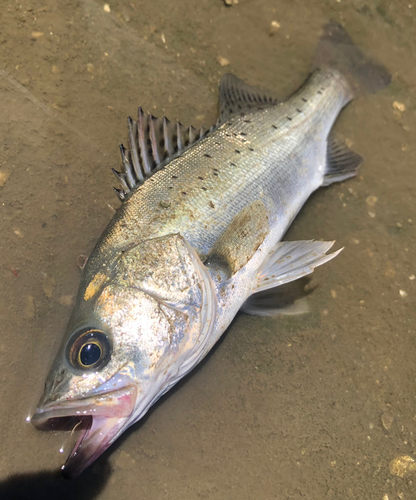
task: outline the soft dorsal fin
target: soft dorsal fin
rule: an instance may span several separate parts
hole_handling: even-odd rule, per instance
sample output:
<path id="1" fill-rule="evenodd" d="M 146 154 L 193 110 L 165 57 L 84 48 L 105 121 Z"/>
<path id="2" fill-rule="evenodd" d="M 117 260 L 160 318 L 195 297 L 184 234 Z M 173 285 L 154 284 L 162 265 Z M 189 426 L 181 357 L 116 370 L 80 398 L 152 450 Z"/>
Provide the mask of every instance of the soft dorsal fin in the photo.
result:
<path id="1" fill-rule="evenodd" d="M 220 83 L 220 122 L 223 123 L 233 116 L 251 108 L 276 104 L 280 101 L 273 94 L 267 91 L 256 88 L 247 84 L 242 80 L 232 74 L 224 74 Z"/>
<path id="2" fill-rule="evenodd" d="M 122 161 L 122 172 L 112 170 L 120 184 L 120 189 L 114 188 L 122 202 L 126 197 L 136 186 L 141 184 L 171 160 L 179 155 L 190 146 L 194 144 L 216 128 L 215 125 L 208 130 L 203 127 L 199 130 L 191 126 L 186 128 L 179 121 L 171 122 L 165 117 L 157 118 L 150 114 L 145 114 L 139 106 L 137 122 L 128 116 L 128 134 L 129 150 L 121 144 L 120 149 Z"/>

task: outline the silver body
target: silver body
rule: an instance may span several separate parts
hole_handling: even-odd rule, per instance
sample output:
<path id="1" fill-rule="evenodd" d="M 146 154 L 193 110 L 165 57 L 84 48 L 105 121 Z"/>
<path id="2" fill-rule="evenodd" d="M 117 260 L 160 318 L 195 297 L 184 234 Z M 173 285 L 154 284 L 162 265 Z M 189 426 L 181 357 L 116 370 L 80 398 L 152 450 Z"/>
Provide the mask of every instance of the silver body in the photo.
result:
<path id="1" fill-rule="evenodd" d="M 255 291 L 259 271 L 270 258 L 294 218 L 311 193 L 323 184 L 327 159 L 327 139 L 332 126 L 341 109 L 352 97 L 347 83 L 338 71 L 318 69 L 300 90 L 285 102 L 252 108 L 235 115 L 170 162 L 134 190 L 115 215 L 91 255 L 84 271 L 76 304 L 64 339 L 48 378 L 44 395 L 32 420 L 38 427 L 54 417 L 91 415 L 92 422 L 67 461 L 75 475 L 85 468 L 128 427 L 141 418 L 155 401 L 195 366 L 209 351 L 226 329 L 247 298 Z M 214 246 L 240 214 L 254 203 L 261 203 L 267 222 L 267 230 L 258 247 L 247 249 L 247 260 L 230 275 L 219 265 L 208 265 Z M 92 372 L 78 370 L 68 362 L 66 350 L 75 334 L 90 324 L 111 336 L 113 348 L 111 359 L 103 369 Z M 243 254 L 246 240 L 236 241 Z"/>

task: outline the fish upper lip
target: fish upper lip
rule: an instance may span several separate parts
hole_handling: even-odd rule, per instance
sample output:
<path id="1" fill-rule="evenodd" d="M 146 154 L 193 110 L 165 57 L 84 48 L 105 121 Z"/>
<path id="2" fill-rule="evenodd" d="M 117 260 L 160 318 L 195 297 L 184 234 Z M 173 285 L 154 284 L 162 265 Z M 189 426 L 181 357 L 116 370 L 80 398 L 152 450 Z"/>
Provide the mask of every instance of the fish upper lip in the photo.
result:
<path id="1" fill-rule="evenodd" d="M 40 428 L 44 428 L 49 419 L 64 417 L 84 417 L 88 416 L 97 417 L 124 417 L 130 415 L 133 410 L 137 393 L 137 389 L 134 385 L 129 385 L 120 389 L 95 394 L 93 393 L 89 397 L 69 399 L 58 403 L 53 402 L 42 407 L 38 407 L 32 416 L 31 421 L 34 426 Z"/>

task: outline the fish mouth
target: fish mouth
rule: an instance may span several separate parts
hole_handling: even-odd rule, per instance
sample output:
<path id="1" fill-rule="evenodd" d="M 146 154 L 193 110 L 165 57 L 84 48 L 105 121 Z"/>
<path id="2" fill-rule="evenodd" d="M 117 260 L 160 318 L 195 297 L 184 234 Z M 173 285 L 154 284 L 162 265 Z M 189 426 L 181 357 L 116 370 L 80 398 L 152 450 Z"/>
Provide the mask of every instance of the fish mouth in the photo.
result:
<path id="1" fill-rule="evenodd" d="M 92 393 L 92 396 L 55 403 L 51 403 L 37 408 L 31 419 L 32 424 L 39 429 L 48 430 L 71 430 L 71 436 L 75 435 L 75 442 L 65 463 L 61 468 L 64 476 L 69 478 L 76 477 L 99 457 L 116 439 L 125 429 L 129 425 L 130 417 L 134 409 L 137 396 L 137 388 L 133 385 L 128 385 L 120 389 L 109 392 Z"/>

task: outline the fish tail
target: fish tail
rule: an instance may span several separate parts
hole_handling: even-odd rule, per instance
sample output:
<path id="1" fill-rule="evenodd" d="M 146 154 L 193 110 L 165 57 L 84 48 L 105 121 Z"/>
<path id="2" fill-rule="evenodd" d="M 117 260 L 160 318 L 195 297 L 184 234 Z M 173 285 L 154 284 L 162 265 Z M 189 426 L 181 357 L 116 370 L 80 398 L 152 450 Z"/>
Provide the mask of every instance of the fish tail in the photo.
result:
<path id="1" fill-rule="evenodd" d="M 317 48 L 315 62 L 318 68 L 329 68 L 338 70 L 345 78 L 351 88 L 353 97 L 367 93 L 374 93 L 388 86 L 391 81 L 391 76 L 385 67 L 362 52 L 354 43 L 349 35 L 343 27 L 335 21 L 331 20 L 325 26 Z"/>

